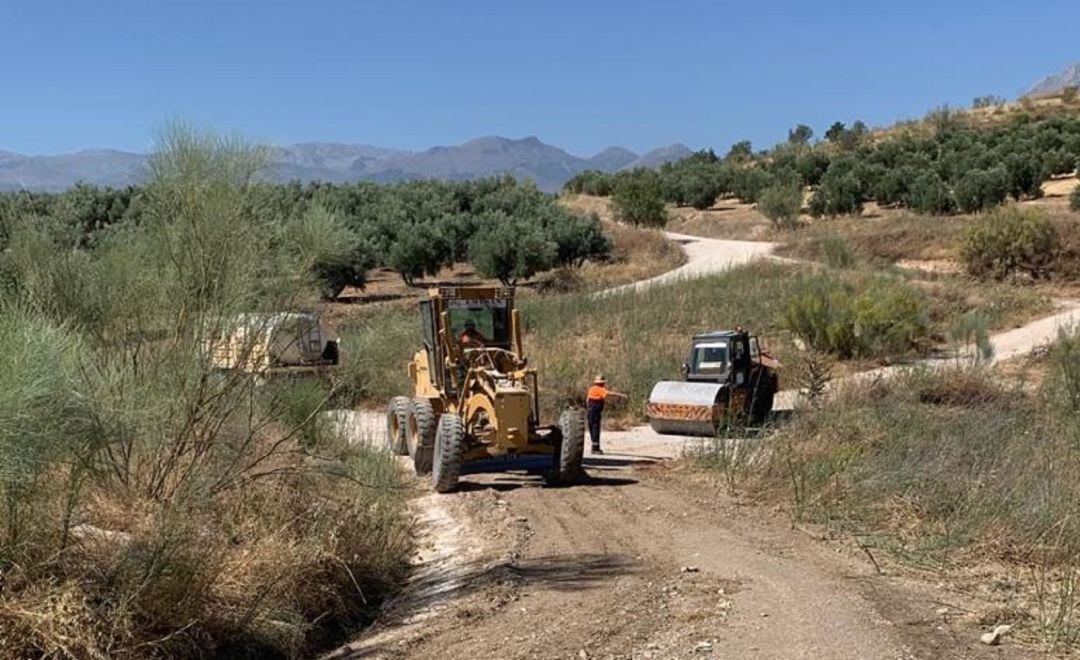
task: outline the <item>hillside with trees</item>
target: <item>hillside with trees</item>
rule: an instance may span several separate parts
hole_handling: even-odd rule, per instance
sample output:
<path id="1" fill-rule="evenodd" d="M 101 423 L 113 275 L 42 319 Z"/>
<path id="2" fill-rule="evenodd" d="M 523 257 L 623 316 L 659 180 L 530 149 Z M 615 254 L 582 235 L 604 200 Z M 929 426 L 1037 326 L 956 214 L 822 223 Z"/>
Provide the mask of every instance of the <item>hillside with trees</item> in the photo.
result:
<path id="1" fill-rule="evenodd" d="M 606 260 L 612 244 L 604 234 L 597 218 L 573 214 L 532 184 L 506 177 L 464 182 L 418 181 L 384 185 L 368 182 L 349 184 L 253 184 L 248 194 L 254 207 L 266 217 L 285 217 L 312 212 L 328 214 L 342 221 L 338 250 L 312 263 L 324 297 L 335 298 L 347 286 L 363 288 L 369 270 L 379 267 L 391 268 L 410 286 L 423 277 L 437 274 L 443 267 L 469 261 L 480 275 L 510 284 L 529 279 L 541 271 L 562 266 L 579 266 L 586 260 Z M 4 249 L 11 226 L 26 215 L 47 219 L 63 229 L 72 245 L 91 250 L 127 225 L 141 223 L 146 213 L 147 189 L 138 185 L 120 189 L 78 185 L 61 194 L 7 193 L 0 195 L 0 252 Z"/>
<path id="2" fill-rule="evenodd" d="M 749 141 L 736 142 L 723 157 L 708 149 L 675 163 L 665 164 L 656 172 L 641 169 L 608 174 L 594 170 L 581 173 L 565 184 L 564 191 L 617 198 L 648 187 L 666 203 L 703 209 L 710 208 L 719 197 L 733 197 L 747 204 L 768 201 L 762 208 L 778 225 L 790 224 L 790 205 L 776 205 L 776 199 L 793 199 L 800 191 L 809 190 L 808 212 L 816 217 L 857 214 L 868 201 L 887 208 L 905 208 L 922 213 L 943 215 L 984 211 L 1009 201 L 1039 198 L 1042 184 L 1050 178 L 1076 171 L 1080 157 L 1080 112 L 1072 111 L 1041 118 L 1021 113 L 1002 124 L 985 127 L 972 120 L 970 115 L 941 107 L 929 113 L 922 122 L 901 125 L 884 132 L 872 132 L 863 122 L 834 123 L 816 143 L 811 128 L 802 124 L 790 130 L 788 140 L 766 150 L 755 151 Z"/>

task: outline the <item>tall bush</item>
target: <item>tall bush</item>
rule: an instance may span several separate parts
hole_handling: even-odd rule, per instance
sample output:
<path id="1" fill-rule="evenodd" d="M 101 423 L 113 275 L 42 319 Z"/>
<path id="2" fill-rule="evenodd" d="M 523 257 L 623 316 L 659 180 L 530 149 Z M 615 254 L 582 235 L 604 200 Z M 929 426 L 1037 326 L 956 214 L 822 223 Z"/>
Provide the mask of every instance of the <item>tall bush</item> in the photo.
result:
<path id="1" fill-rule="evenodd" d="M 873 278 L 857 287 L 850 282 L 823 274 L 801 277 L 793 283 L 783 319 L 784 326 L 813 349 L 833 354 L 842 359 L 854 357 L 883 357 L 900 354 L 918 346 L 928 333 L 928 320 L 925 301 L 919 292 L 901 280 L 889 278 Z"/>
<path id="2" fill-rule="evenodd" d="M 766 189 L 762 194 L 757 206 L 758 210 L 770 220 L 777 229 L 794 229 L 797 224 L 798 218 L 802 205 L 802 190 L 797 186 L 779 184 Z"/>
<path id="3" fill-rule="evenodd" d="M 399 577 L 409 543 L 398 476 L 390 458 L 350 447 L 317 415 L 330 393 L 320 386 L 271 397 L 259 383 L 270 374 L 217 370 L 209 359 L 225 334 L 242 323 L 257 337 L 237 347 L 242 352 L 255 350 L 259 333 L 279 313 L 305 308 L 319 295 L 315 269 L 336 255 L 348 230 L 334 213 L 272 213 L 256 179 L 265 154 L 240 142 L 179 127 L 168 131 L 150 162 L 150 178 L 140 194 L 140 221 L 110 227 L 91 248 L 73 249 L 72 234 L 36 217 L 18 218 L 0 262 L 0 428 L 0 556 L 5 580 L 0 600 L 0 644 L 10 657 L 108 657 L 208 655 L 302 656 L 368 617 Z"/>
<path id="4" fill-rule="evenodd" d="M 1039 210 L 1008 206 L 989 214 L 984 220 L 974 223 L 964 236 L 961 252 L 967 271 L 976 277 L 983 278 L 1003 279 L 1017 275 L 1025 275 L 1035 279 L 1047 278 L 1051 273 L 1058 255 L 1060 240 L 1056 231 L 1048 219 Z"/>

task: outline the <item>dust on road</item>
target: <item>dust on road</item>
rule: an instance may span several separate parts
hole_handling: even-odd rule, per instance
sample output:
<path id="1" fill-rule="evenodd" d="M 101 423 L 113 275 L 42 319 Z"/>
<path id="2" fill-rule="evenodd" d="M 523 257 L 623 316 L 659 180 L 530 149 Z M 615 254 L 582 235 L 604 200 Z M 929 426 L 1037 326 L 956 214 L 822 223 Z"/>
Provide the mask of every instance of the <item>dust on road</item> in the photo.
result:
<path id="1" fill-rule="evenodd" d="M 426 495 L 419 501 L 441 508 L 451 542 L 436 551 L 416 586 L 407 589 L 372 630 L 330 656 L 334 658 L 660 658 L 683 657 L 771 658 L 926 658 L 1015 657 L 978 644 L 978 628 L 954 630 L 934 614 L 946 596 L 918 583 L 877 575 L 874 565 L 841 544 L 822 542 L 792 528 L 785 517 L 731 500 L 715 481 L 678 462 L 607 455 L 588 459 L 589 484 L 563 488 L 545 487 L 541 478 L 515 474 L 472 476 L 459 493 L 442 496 Z M 431 579 L 444 586 L 433 596 Z"/>

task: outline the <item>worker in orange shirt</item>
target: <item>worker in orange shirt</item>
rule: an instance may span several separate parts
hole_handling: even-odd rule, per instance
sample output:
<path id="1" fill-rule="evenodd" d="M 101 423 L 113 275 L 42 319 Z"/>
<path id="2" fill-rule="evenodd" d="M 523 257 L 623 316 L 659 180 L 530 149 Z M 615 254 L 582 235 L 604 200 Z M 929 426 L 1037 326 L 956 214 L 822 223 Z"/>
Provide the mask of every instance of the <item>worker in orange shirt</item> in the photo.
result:
<path id="1" fill-rule="evenodd" d="M 588 388 L 586 396 L 586 409 L 588 426 L 591 440 L 593 454 L 603 454 L 600 444 L 602 414 L 606 401 L 609 397 L 626 398 L 626 395 L 607 389 L 605 377 L 598 375 L 594 380 L 592 386 Z"/>

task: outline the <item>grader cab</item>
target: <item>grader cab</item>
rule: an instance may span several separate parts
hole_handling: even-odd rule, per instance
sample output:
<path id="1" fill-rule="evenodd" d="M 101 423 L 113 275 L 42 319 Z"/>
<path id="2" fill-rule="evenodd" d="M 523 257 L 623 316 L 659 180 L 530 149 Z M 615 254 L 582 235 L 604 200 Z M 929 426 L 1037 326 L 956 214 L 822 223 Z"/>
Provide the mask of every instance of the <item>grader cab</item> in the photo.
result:
<path id="1" fill-rule="evenodd" d="M 538 375 L 528 364 L 523 350 L 521 318 L 514 306 L 513 288 L 479 287 L 434 287 L 419 305 L 422 345 L 407 366 L 412 389 L 411 397 L 393 397 L 387 415 L 389 449 L 411 456 L 417 474 L 430 474 L 436 492 L 452 491 L 463 474 L 524 469 L 546 469 L 552 481 L 571 482 L 582 474 L 584 420 L 580 410 L 564 410 L 555 426 L 540 424 Z"/>

